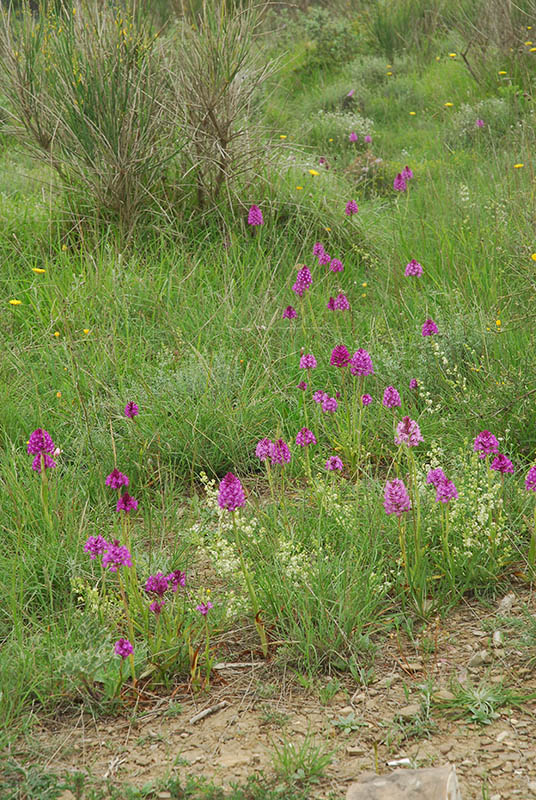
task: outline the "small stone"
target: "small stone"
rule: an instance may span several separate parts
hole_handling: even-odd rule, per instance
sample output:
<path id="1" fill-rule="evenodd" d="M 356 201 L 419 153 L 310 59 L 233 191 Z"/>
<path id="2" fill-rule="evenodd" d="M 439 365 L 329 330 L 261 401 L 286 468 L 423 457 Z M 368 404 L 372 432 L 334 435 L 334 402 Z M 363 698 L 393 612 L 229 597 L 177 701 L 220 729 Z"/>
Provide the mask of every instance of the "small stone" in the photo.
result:
<path id="1" fill-rule="evenodd" d="M 488 651 L 482 650 L 474 654 L 468 663 L 468 666 L 473 668 L 481 666 L 489 661 Z"/>
<path id="2" fill-rule="evenodd" d="M 360 782 L 352 784 L 347 791 L 346 800 L 404 800 L 410 797 L 429 798 L 451 798 L 451 800 L 461 800 L 455 768 L 450 765 L 437 768 L 409 769 L 398 769 L 387 775 L 360 776 Z"/>
<path id="3" fill-rule="evenodd" d="M 512 608 L 516 598 L 514 593 L 510 593 L 501 599 L 498 605 L 498 609 L 499 613 L 504 614 L 509 612 Z"/>
<path id="4" fill-rule="evenodd" d="M 354 711 L 353 707 L 350 705 L 346 705 L 341 709 L 340 713 L 348 715 L 348 714 L 352 714 Z"/>
<path id="5" fill-rule="evenodd" d="M 439 689 L 434 695 L 434 699 L 442 701 L 450 701 L 455 699 L 455 695 L 447 689 Z"/>
<path id="6" fill-rule="evenodd" d="M 365 750 L 363 747 L 359 746 L 355 745 L 357 746 L 348 746 L 346 749 L 347 754 L 350 756 L 356 756 L 363 755 L 365 754 Z"/>
<path id="7" fill-rule="evenodd" d="M 496 740 L 498 743 L 503 742 L 510 735 L 510 731 L 505 730 L 503 731 L 502 731 L 497 735 Z"/>
<path id="8" fill-rule="evenodd" d="M 532 781 L 528 783 L 528 790 L 534 795 L 536 795 L 536 781 Z"/>
<path id="9" fill-rule="evenodd" d="M 420 713 L 421 709 L 420 704 L 415 703 L 409 704 L 399 709 L 396 715 L 403 718 L 410 718 L 416 716 Z"/>
<path id="10" fill-rule="evenodd" d="M 387 676 L 383 678 L 376 684 L 378 688 L 385 689 L 389 689 L 396 682 L 401 679 L 398 674 L 392 674 L 394 675 Z"/>
<path id="11" fill-rule="evenodd" d="M 491 795 L 490 800 L 501 800 L 501 795 L 498 793 L 494 793 L 496 794 Z"/>
<path id="12" fill-rule="evenodd" d="M 172 796 L 170 792 L 166 791 L 160 791 L 157 796 L 158 800 L 169 800 Z"/>
<path id="13" fill-rule="evenodd" d="M 492 642 L 494 647 L 497 648 L 502 646 L 503 644 L 503 635 L 501 631 L 498 630 L 493 633 Z"/>
<path id="14" fill-rule="evenodd" d="M 442 743 L 439 747 L 439 752 L 444 755 L 445 755 L 451 751 L 453 747 L 454 743 L 452 742 L 444 742 L 446 743 Z"/>
<path id="15" fill-rule="evenodd" d="M 494 770 L 498 769 L 503 766 L 505 762 L 503 758 L 498 758 L 488 764 L 488 769 L 490 770 Z"/>

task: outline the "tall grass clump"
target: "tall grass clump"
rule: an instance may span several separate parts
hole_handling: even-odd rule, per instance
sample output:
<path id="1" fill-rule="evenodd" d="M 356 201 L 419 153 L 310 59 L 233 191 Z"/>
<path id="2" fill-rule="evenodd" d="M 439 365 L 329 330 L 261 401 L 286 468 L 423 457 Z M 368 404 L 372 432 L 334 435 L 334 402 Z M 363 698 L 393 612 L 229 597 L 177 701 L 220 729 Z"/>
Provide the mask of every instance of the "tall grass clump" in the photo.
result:
<path id="1" fill-rule="evenodd" d="M 225 186 L 229 196 L 237 186 L 254 179 L 267 158 L 258 129 L 259 111 L 257 100 L 260 87 L 272 71 L 272 67 L 256 44 L 256 34 L 260 20 L 261 9 L 250 3 L 237 10 L 226 0 L 208 1 L 195 11 L 194 22 L 187 16 L 181 21 L 170 62 L 176 90 L 176 102 L 181 114 L 182 128 L 186 134 L 187 144 L 184 153 L 186 173 L 191 179 L 197 206 L 202 209 L 218 201 Z"/>
<path id="2" fill-rule="evenodd" d="M 140 218 L 150 212 L 165 210 L 170 165 L 180 148 L 177 126 L 177 110 L 170 101 L 170 92 L 159 40 L 151 32 L 136 7 L 129 11 L 89 2 L 71 4 L 43 3 L 36 15 L 26 1 L 17 15 L 5 10 L 1 12 L 0 46 L 4 53 L 4 68 L 0 81 L 13 125 L 12 130 L 37 158 L 44 160 L 55 170 L 67 204 L 78 217 L 89 217 L 116 223 L 124 233 L 130 233 Z"/>

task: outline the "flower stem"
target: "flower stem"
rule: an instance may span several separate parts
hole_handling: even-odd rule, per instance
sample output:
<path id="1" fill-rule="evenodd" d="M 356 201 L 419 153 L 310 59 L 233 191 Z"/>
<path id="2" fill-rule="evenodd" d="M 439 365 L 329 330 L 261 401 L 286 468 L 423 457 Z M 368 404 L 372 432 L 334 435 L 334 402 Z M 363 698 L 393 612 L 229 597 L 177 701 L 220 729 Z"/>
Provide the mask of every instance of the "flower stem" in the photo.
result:
<path id="1" fill-rule="evenodd" d="M 268 653 L 268 647 L 265 629 L 260 617 L 260 609 L 252 581 L 244 559 L 243 553 L 240 541 L 238 527 L 236 523 L 236 516 L 234 512 L 232 513 L 233 523 L 233 529 L 235 541 L 239 554 L 242 571 L 248 592 L 254 615 L 255 623 L 259 636 L 264 657 L 266 658 Z"/>

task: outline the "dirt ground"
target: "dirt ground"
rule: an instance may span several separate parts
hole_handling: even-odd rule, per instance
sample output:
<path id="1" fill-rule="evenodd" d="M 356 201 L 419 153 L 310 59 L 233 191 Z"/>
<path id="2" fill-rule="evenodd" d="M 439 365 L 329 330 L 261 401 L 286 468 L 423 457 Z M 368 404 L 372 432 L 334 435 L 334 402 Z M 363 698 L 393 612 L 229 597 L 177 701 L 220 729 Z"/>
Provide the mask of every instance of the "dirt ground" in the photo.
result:
<path id="1" fill-rule="evenodd" d="M 237 665 L 219 666 L 211 693 L 196 698 L 177 690 L 173 699 L 154 696 L 153 704 L 145 702 L 133 718 L 94 719 L 87 713 L 34 728 L 30 753 L 27 740 L 19 743 L 19 752 L 40 766 L 59 771 L 84 770 L 139 786 L 177 771 L 182 775 L 204 775 L 223 785 L 242 780 L 259 769 L 270 772 L 273 749 L 285 740 L 299 747 L 308 734 L 334 753 L 324 779 L 311 792 L 311 797 L 325 797 L 330 791 L 343 798 L 349 784 L 365 772 L 390 772 L 387 762 L 408 757 L 413 767 L 455 763 L 464 800 L 536 797 L 536 607 L 534 595 L 524 590 L 489 605 L 466 603 L 442 622 L 436 621 L 419 640 L 391 637 L 376 656 L 373 680 L 365 687 L 346 679 L 334 694 L 325 676 L 314 689 L 302 689 L 291 671 L 265 664 L 258 656 Z M 455 709 L 464 716 L 454 720 L 451 704 L 460 687 L 484 685 L 493 691 L 502 685 L 522 694 L 535 693 L 521 708 L 503 705 L 490 725 L 472 722 L 468 702 Z M 423 683 L 431 687 L 431 714 L 422 711 Z M 194 723 L 189 722 L 196 713 L 220 703 L 227 705 Z M 524 642 L 522 636 L 531 628 L 521 606 L 535 619 L 533 638 Z"/>

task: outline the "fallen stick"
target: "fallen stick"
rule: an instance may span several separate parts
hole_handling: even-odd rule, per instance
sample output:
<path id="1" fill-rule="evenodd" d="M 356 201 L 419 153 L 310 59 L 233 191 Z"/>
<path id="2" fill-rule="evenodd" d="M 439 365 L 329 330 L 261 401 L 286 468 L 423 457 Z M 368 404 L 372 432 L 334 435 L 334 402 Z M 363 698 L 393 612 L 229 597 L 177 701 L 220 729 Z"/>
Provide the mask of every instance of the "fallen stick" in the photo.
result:
<path id="1" fill-rule="evenodd" d="M 217 670 L 232 668 L 243 668 L 250 667 L 261 666 L 265 665 L 265 662 L 229 662 L 227 663 L 218 663 L 213 666 L 212 669 Z"/>
<path id="2" fill-rule="evenodd" d="M 198 713 L 192 717 L 189 721 L 190 724 L 194 724 L 204 718 L 225 708 L 229 705 L 227 701 L 224 700 Z"/>

